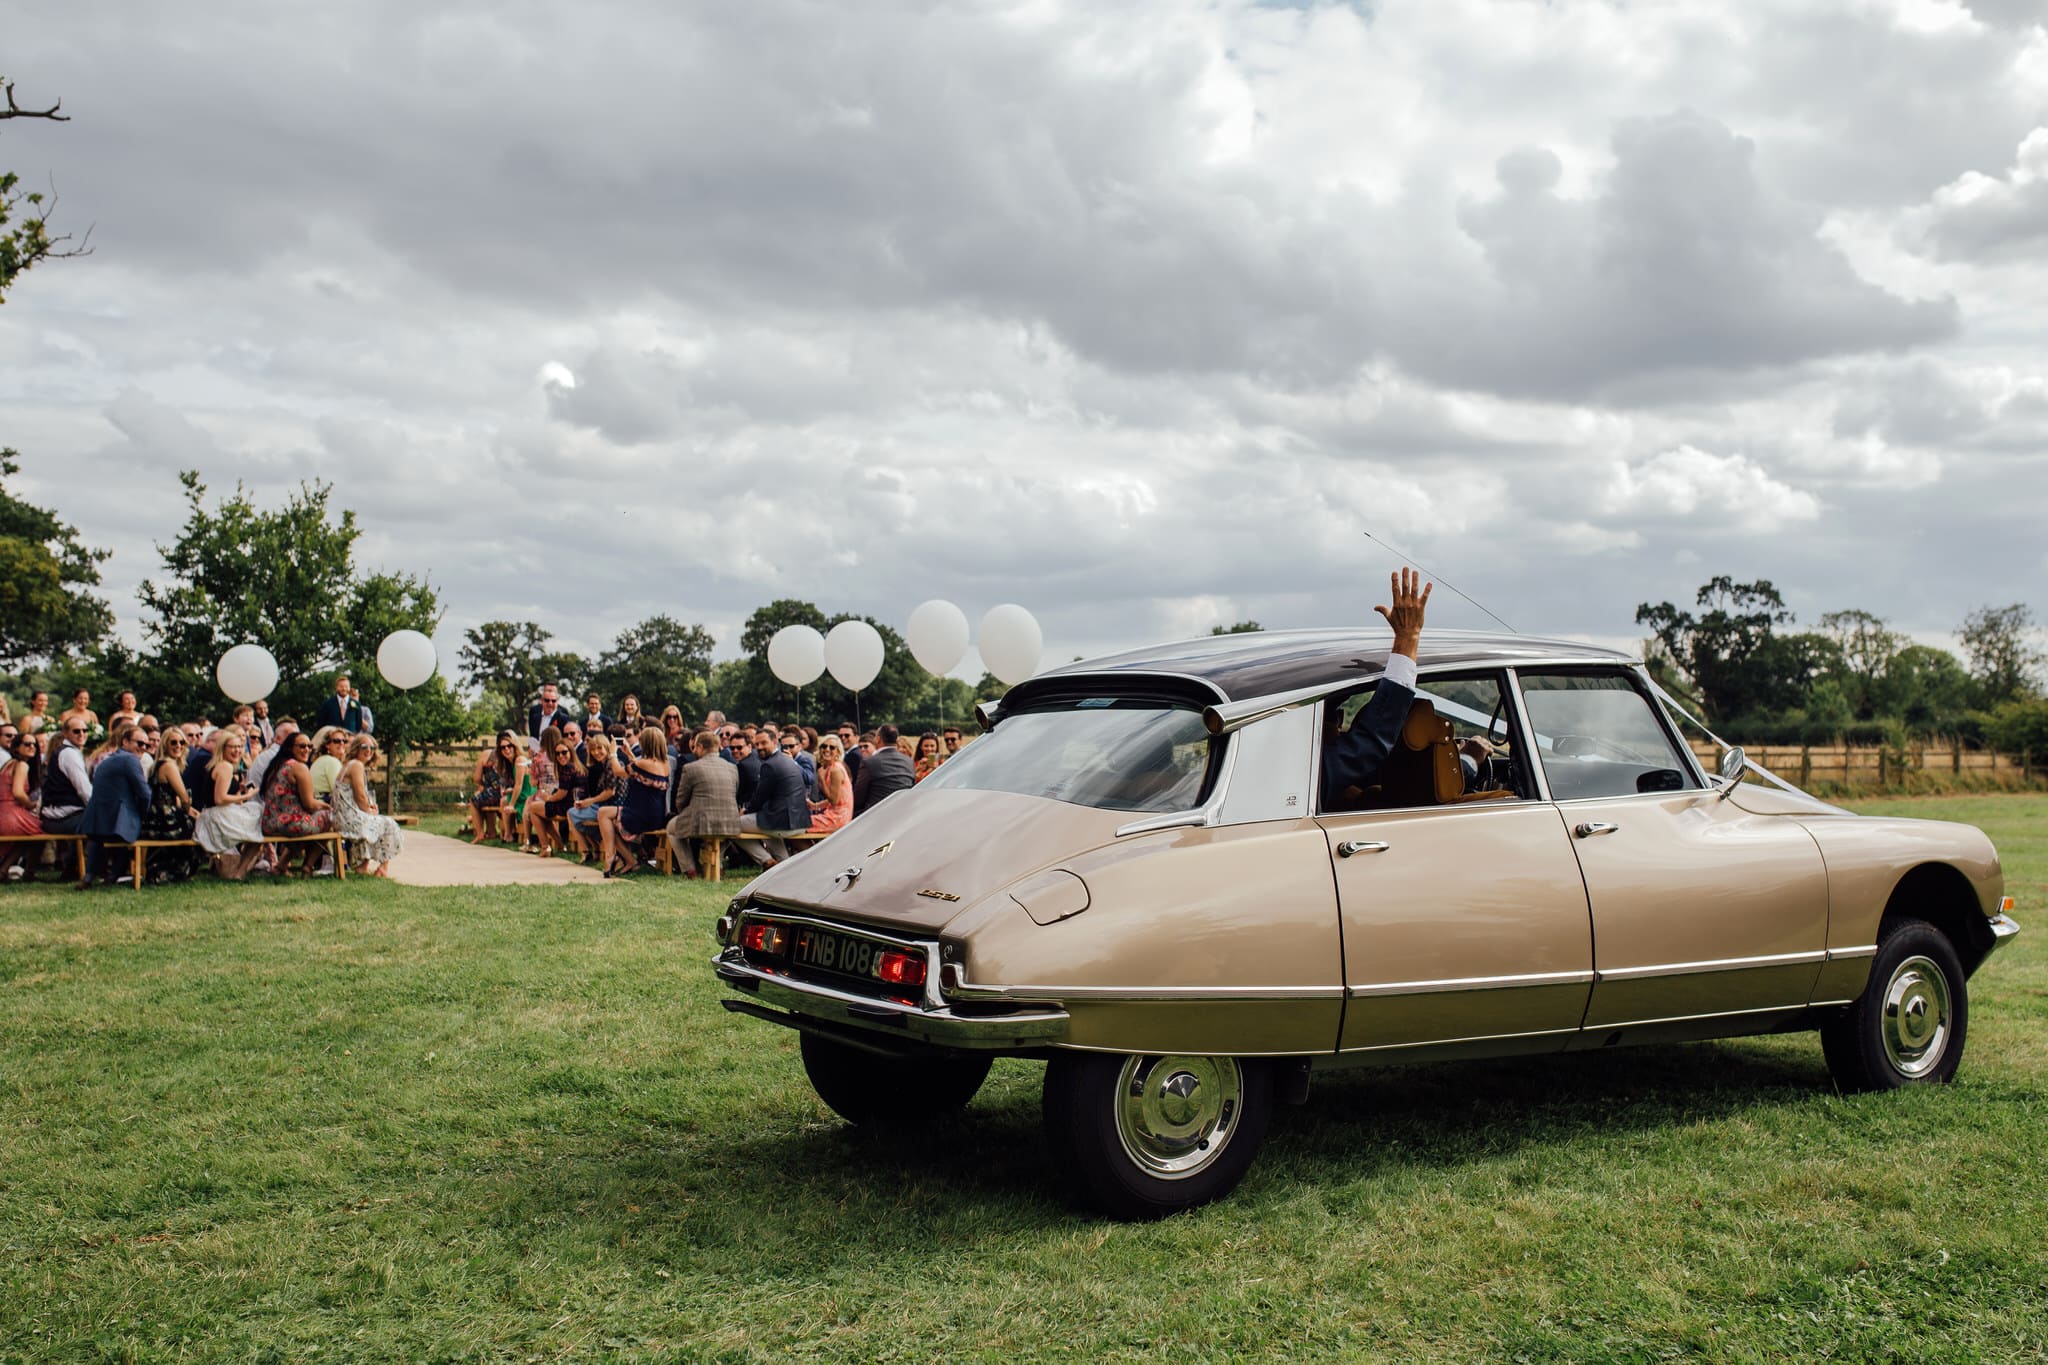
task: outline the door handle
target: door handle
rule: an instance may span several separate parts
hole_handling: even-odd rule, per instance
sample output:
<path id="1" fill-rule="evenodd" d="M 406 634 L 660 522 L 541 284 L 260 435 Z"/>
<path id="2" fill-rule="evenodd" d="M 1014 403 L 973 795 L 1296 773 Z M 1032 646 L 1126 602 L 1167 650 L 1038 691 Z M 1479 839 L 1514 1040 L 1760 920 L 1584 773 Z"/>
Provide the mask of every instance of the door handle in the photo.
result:
<path id="1" fill-rule="evenodd" d="M 1335 851 L 1338 857 L 1347 858 L 1359 853 L 1379 853 L 1387 851 L 1390 847 L 1389 843 L 1378 841 L 1344 841 L 1337 844 Z"/>
<path id="2" fill-rule="evenodd" d="M 1582 839 L 1617 832 L 1619 825 L 1611 822 L 1581 822 L 1574 827 L 1574 836 Z"/>

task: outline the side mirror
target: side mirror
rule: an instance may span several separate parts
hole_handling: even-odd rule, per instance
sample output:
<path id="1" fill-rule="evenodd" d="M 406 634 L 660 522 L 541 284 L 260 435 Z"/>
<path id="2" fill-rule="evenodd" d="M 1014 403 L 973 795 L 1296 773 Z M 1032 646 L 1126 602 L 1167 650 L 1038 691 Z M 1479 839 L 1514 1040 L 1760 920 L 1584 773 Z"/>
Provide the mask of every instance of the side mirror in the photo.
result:
<path id="1" fill-rule="evenodd" d="M 1742 777 L 1748 766 L 1745 751 L 1741 746 L 1733 746 L 1722 754 L 1719 764 L 1719 774 L 1727 782 L 1720 795 L 1723 800 L 1740 784 Z"/>

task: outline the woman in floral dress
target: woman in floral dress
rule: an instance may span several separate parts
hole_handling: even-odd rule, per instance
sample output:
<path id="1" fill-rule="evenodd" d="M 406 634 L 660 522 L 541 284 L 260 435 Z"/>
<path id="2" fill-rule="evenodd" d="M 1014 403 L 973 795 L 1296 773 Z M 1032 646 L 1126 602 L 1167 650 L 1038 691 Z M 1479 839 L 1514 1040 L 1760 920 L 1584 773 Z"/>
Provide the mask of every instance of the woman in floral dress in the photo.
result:
<path id="1" fill-rule="evenodd" d="M 402 851 L 402 831 L 396 820 L 379 813 L 368 775 L 378 756 L 378 745 L 373 735 L 365 733 L 354 736 L 347 749 L 347 759 L 333 788 L 332 805 L 336 826 L 348 839 L 351 853 L 351 866 L 371 865 L 377 877 L 388 876 L 389 863 Z"/>
<path id="2" fill-rule="evenodd" d="M 315 794 L 309 763 L 312 756 L 312 737 L 303 731 L 292 735 L 287 752 L 273 763 L 264 780 L 262 796 L 262 828 L 265 835 L 274 838 L 294 838 L 330 832 L 334 829 L 334 814 L 331 808 Z M 318 842 L 301 845 L 304 851 L 299 870 L 302 876 L 310 876 L 324 850 Z M 278 871 L 283 872 L 288 856 L 280 850 Z"/>

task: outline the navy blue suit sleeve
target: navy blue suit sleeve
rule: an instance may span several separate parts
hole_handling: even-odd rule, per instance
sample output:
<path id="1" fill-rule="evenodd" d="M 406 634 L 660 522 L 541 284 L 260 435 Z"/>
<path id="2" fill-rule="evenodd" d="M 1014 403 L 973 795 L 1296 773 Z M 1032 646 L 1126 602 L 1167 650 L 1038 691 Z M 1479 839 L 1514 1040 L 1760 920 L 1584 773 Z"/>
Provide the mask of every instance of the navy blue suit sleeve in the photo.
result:
<path id="1" fill-rule="evenodd" d="M 1349 730 L 1324 747 L 1321 788 L 1323 807 L 1328 810 L 1347 788 L 1371 786 L 1397 741 L 1415 695 L 1414 690 L 1402 684 L 1382 681 Z"/>

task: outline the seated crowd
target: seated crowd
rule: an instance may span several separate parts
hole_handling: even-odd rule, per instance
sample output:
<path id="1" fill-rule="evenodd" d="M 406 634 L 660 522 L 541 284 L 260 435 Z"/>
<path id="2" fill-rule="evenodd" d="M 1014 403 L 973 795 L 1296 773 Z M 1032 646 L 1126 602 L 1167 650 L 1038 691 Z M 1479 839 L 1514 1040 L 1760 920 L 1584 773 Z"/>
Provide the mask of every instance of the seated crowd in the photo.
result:
<path id="1" fill-rule="evenodd" d="M 717 710 L 693 727 L 672 704 L 649 721 L 635 695 L 621 699 L 617 719 L 604 712 L 600 695 L 588 694 L 581 713 L 571 713 L 551 684 L 528 709 L 525 735 L 502 730 L 476 763 L 468 805 L 473 842 L 496 840 L 544 855 L 571 850 L 584 862 L 600 858 L 608 877 L 634 871 L 646 857 L 645 841 L 665 837 L 677 868 L 687 877 L 697 876 L 696 841 L 758 833 L 740 845 L 757 862 L 769 866 L 789 856 L 787 838 L 832 832 L 889 795 L 927 777 L 968 742 L 957 726 L 905 737 L 891 724 L 861 732 L 849 721 L 828 732 L 793 723 L 732 724 Z"/>
<path id="2" fill-rule="evenodd" d="M 205 858 L 217 876 L 238 881 L 253 873 L 284 873 L 295 849 L 302 876 L 327 871 L 328 841 L 280 843 L 338 832 L 344 839 L 351 866 L 385 876 L 403 841 L 398 823 L 379 813 L 370 775 L 380 757 L 371 714 L 343 674 L 310 733 L 289 717 L 271 721 L 265 701 L 236 708 L 230 723 L 216 727 L 204 717 L 169 726 L 139 709 L 134 693 L 121 692 L 115 711 L 102 723 L 82 689 L 56 718 L 48 717 L 48 695 L 38 691 L 18 724 L 0 708 L 0 861 L 6 880 L 20 881 L 51 836 L 83 836 L 87 855 L 81 889 L 105 877 L 108 845 L 169 844 L 149 851 L 149 880 L 160 883 L 189 878 Z"/>

